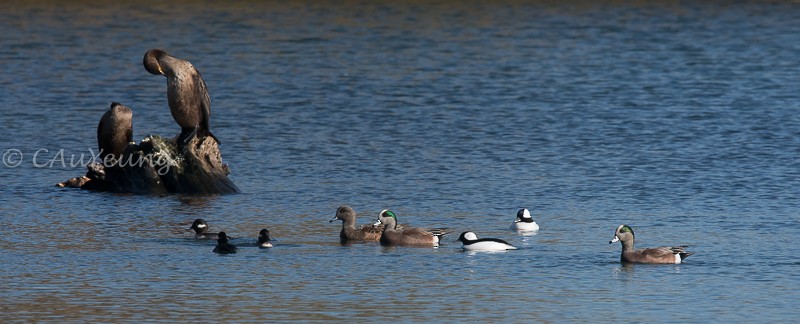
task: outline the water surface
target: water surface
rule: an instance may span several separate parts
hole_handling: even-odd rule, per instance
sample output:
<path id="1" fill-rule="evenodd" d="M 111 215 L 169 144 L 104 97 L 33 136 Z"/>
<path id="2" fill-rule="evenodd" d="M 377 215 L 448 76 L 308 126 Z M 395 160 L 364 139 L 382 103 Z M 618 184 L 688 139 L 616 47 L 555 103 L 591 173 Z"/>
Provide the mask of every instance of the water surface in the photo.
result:
<path id="1" fill-rule="evenodd" d="M 6 265 L 0 277 L 0 308 L 6 321 L 262 321 L 317 320 L 374 322 L 387 318 L 409 322 L 452 320 L 471 322 L 588 322 L 621 320 L 635 322 L 793 322 L 800 316 L 796 290 L 800 282 L 795 240 L 800 234 L 800 116 L 800 66 L 796 57 L 800 49 L 800 5 L 792 2 L 693 3 L 649 2 L 436 2 L 347 2 L 329 5 L 303 1 L 219 3 L 77 4 L 44 1 L 9 5 L 0 10 L 0 126 L 0 149 L 22 153 L 19 166 L 2 165 L 0 259 Z M 134 109 L 134 136 L 138 141 L 150 134 L 175 135 L 180 131 L 167 111 L 164 77 L 147 74 L 140 63 L 145 50 L 157 47 L 192 62 L 202 72 L 212 97 L 212 130 L 222 141 L 222 154 L 243 194 L 219 196 L 134 196 L 55 188 L 53 184 L 85 172 L 57 158 L 86 154 L 96 146 L 96 123 L 113 100 Z M 359 211 L 359 223 L 374 222 L 380 209 L 393 209 L 403 224 L 477 231 L 479 236 L 504 238 L 522 249 L 503 253 L 463 253 L 452 236 L 439 248 L 383 248 L 376 244 L 338 245 L 338 225 L 327 222 L 344 203 Z M 639 247 L 686 243 L 695 254 L 682 265 L 624 267 L 618 262 L 620 246 L 607 244 L 618 224 L 633 225 Z M 235 237 L 238 245 L 254 241 L 259 229 L 266 226 L 279 241 L 270 251 L 242 246 L 240 253 L 221 257 L 210 252 L 214 243 L 195 241 L 184 230 L 198 216 Z M 529 207 L 542 230 L 527 237 L 505 230 L 520 207 Z"/>

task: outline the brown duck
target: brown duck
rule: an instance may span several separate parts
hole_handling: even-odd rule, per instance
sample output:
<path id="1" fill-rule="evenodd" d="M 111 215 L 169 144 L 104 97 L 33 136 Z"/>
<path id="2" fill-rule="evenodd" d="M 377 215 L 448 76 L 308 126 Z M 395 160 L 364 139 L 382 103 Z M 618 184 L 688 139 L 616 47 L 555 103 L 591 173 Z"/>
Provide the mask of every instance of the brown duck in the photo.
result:
<path id="1" fill-rule="evenodd" d="M 380 240 L 381 245 L 392 246 L 396 245 L 407 246 L 431 246 L 435 247 L 439 245 L 440 238 L 449 232 L 445 229 L 441 228 L 435 229 L 428 229 L 408 227 L 401 228 L 397 226 L 397 218 L 394 212 L 387 210 L 383 210 L 379 215 L 379 223 L 383 224 L 384 228 Z"/>
<path id="2" fill-rule="evenodd" d="M 366 242 L 379 242 L 383 228 L 382 226 L 364 225 L 356 228 L 356 213 L 353 208 L 346 206 L 340 206 L 337 210 L 336 214 L 330 221 L 331 223 L 337 220 L 342 220 L 342 228 L 340 232 L 340 238 L 342 243 L 355 241 Z"/>
<path id="3" fill-rule="evenodd" d="M 686 246 L 667 246 L 651 248 L 634 249 L 634 233 L 631 227 L 627 225 L 620 225 L 616 230 L 614 238 L 608 243 L 610 244 L 618 241 L 622 243 L 621 262 L 626 263 L 640 263 L 663 264 L 680 264 L 686 258 L 694 253 L 685 251 Z"/>

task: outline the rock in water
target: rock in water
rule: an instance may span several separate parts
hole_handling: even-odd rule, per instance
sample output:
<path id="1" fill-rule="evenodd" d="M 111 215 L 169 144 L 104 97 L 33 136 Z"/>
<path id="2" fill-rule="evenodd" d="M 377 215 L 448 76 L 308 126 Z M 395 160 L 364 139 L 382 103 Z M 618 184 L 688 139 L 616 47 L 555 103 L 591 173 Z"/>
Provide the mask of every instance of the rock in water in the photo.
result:
<path id="1" fill-rule="evenodd" d="M 219 194 L 240 192 L 238 188 L 228 177 L 230 169 L 222 160 L 217 142 L 213 137 L 193 138 L 179 152 L 175 140 L 150 135 L 138 144 L 131 144 L 126 148 L 123 160 L 111 166 L 94 163 L 88 166 L 89 170 L 85 177 L 74 178 L 58 184 L 59 187 L 77 187 L 89 190 L 144 194 L 182 193 L 199 194 Z"/>

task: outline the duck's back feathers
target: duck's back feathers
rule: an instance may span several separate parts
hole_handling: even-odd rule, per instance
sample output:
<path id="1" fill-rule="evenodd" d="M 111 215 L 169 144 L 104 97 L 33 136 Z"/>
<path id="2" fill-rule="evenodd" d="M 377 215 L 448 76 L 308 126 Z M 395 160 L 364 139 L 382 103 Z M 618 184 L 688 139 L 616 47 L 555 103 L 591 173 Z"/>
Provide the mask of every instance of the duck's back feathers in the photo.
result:
<path id="1" fill-rule="evenodd" d="M 340 239 L 346 241 L 355 241 L 372 242 L 378 242 L 382 233 L 382 227 L 378 227 L 371 225 L 363 225 L 356 228 L 350 227 L 343 227 L 340 233 Z"/>
<path id="2" fill-rule="evenodd" d="M 685 251 L 686 246 L 678 246 L 674 247 L 666 246 L 661 247 L 647 248 L 638 249 L 631 251 L 626 251 L 621 254 L 621 262 L 642 263 L 662 263 L 677 264 L 682 263 L 683 259 L 695 253 Z"/>
<path id="3" fill-rule="evenodd" d="M 380 243 L 383 245 L 407 245 L 411 246 L 415 245 L 424 246 L 438 246 L 440 235 L 438 236 L 421 228 L 411 228 L 409 228 L 398 230 L 393 230 L 389 229 L 384 231 L 380 239 Z"/>

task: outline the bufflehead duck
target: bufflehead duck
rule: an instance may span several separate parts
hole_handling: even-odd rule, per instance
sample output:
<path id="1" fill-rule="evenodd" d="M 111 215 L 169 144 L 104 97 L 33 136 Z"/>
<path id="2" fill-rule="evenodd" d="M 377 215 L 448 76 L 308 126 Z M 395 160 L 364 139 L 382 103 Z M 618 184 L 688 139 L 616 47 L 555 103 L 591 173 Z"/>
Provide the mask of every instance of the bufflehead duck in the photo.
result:
<path id="1" fill-rule="evenodd" d="M 214 233 L 208 233 L 209 229 L 207 222 L 203 219 L 197 218 L 192 224 L 189 230 L 194 230 L 196 239 L 211 239 L 215 240 L 218 239 L 218 234 Z"/>
<path id="2" fill-rule="evenodd" d="M 273 247 L 269 234 L 269 231 L 265 228 L 260 230 L 257 245 L 261 248 L 269 248 Z"/>
<path id="3" fill-rule="evenodd" d="M 500 251 L 517 249 L 516 247 L 503 240 L 494 238 L 484 238 L 478 239 L 475 233 L 468 231 L 462 233 L 458 239 L 463 244 L 462 248 L 467 251 Z"/>
<path id="4" fill-rule="evenodd" d="M 539 225 L 535 222 L 531 216 L 529 211 L 525 208 L 518 210 L 515 221 L 512 224 L 510 228 L 513 230 L 524 231 L 535 231 L 539 230 Z"/>

